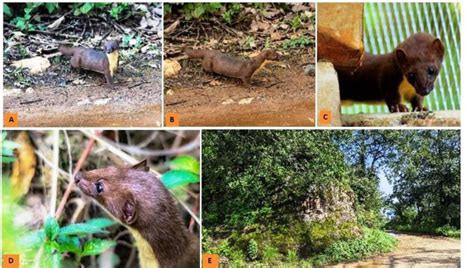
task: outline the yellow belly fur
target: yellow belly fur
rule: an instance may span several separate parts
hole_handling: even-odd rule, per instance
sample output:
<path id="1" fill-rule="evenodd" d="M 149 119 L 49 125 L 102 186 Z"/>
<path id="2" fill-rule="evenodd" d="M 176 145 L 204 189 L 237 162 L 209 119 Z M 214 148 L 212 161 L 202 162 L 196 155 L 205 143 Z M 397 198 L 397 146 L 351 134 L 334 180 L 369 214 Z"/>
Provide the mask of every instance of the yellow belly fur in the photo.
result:
<path id="1" fill-rule="evenodd" d="M 140 267 L 145 268 L 158 268 L 159 266 L 158 261 L 155 256 L 153 250 L 151 246 L 141 235 L 138 231 L 133 229 L 129 227 L 127 227 L 134 238 L 135 239 L 139 254 L 140 266 Z"/>
<path id="2" fill-rule="evenodd" d="M 399 92 L 402 98 L 402 101 L 410 102 L 416 95 L 416 91 L 414 87 L 409 83 L 405 76 L 404 76 L 402 81 L 399 86 Z"/>
<path id="3" fill-rule="evenodd" d="M 117 50 L 113 52 L 108 54 L 107 55 L 108 60 L 109 64 L 109 68 L 111 76 L 113 76 L 115 72 L 118 68 L 118 66 L 119 54 Z"/>

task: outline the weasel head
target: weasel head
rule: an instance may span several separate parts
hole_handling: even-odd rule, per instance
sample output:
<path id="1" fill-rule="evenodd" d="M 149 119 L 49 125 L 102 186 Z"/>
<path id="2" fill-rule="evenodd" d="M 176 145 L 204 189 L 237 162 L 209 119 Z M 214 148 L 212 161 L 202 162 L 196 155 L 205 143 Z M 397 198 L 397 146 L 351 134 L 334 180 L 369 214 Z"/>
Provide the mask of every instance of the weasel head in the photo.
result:
<path id="1" fill-rule="evenodd" d="M 77 187 L 85 194 L 93 198 L 115 218 L 126 225 L 130 225 L 135 222 L 141 206 L 137 199 L 140 194 L 146 196 L 156 183 L 157 178 L 147 173 L 148 169 L 145 160 L 135 165 L 127 167 L 118 167 L 114 166 L 83 172 L 79 172 L 75 175 L 74 180 Z"/>
<path id="2" fill-rule="evenodd" d="M 103 47 L 104 51 L 106 54 L 110 54 L 111 53 L 119 50 L 119 42 L 116 40 L 108 40 L 104 43 Z"/>
<path id="3" fill-rule="evenodd" d="M 273 50 L 264 50 L 263 52 L 265 56 L 265 57 L 267 60 L 271 60 L 278 61 L 279 60 L 281 56 L 280 54 Z"/>
<path id="4" fill-rule="evenodd" d="M 425 33 L 418 33 L 411 36 L 397 47 L 396 52 L 395 50 L 397 62 L 405 78 L 415 89 L 416 93 L 422 96 L 426 96 L 433 90 L 435 81 L 440 71 L 444 55 L 444 46 L 441 40 Z"/>

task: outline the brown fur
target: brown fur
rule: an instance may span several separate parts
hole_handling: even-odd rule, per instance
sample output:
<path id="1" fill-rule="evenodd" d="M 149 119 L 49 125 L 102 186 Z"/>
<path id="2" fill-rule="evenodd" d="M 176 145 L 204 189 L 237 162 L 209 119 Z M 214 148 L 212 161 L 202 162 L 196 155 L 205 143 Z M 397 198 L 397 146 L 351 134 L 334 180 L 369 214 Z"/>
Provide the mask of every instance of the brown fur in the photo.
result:
<path id="1" fill-rule="evenodd" d="M 416 33 L 409 37 L 396 48 L 393 52 L 382 55 L 373 55 L 365 52 L 361 66 L 356 71 L 352 72 L 341 69 L 337 69 L 339 80 L 341 100 L 347 100 L 363 102 L 368 102 L 385 101 L 391 113 L 392 112 L 408 112 L 408 108 L 401 102 L 405 100 L 411 103 L 413 111 L 427 110 L 423 105 L 424 96 L 428 95 L 433 89 L 436 78 L 439 73 L 443 59 L 444 53 L 444 46 L 441 40 L 425 33 Z"/>
<path id="2" fill-rule="evenodd" d="M 105 42 L 103 48 L 105 52 L 98 51 L 93 49 L 78 47 L 72 47 L 60 46 L 59 51 L 64 55 L 68 56 L 72 56 L 71 61 L 71 67 L 78 68 L 88 70 L 104 74 L 107 83 L 112 84 L 113 71 L 118 69 L 118 55 L 116 58 L 116 62 L 109 62 L 108 54 L 109 56 L 113 53 L 118 52 L 119 46 L 118 42 L 114 40 L 110 40 Z M 112 65 L 112 70 L 110 68 Z"/>
<path id="3" fill-rule="evenodd" d="M 75 182 L 82 192 L 93 198 L 115 218 L 132 230 L 138 231 L 151 247 L 155 256 L 161 267 L 199 267 L 199 253 L 198 244 L 185 226 L 169 192 L 155 176 L 148 172 L 145 160 L 131 167 L 118 167 L 112 166 L 85 172 L 79 172 L 75 177 Z M 102 192 L 98 193 L 97 184 L 101 184 Z M 152 267 L 146 263 L 141 263 L 141 267 Z"/>
<path id="4" fill-rule="evenodd" d="M 259 55 L 248 60 L 243 60 L 232 57 L 219 51 L 213 50 L 191 49 L 185 49 L 185 54 L 187 54 L 189 58 L 197 58 L 202 59 L 202 66 L 204 70 L 231 77 L 241 79 L 246 86 L 250 86 L 251 77 L 264 63 L 267 60 L 277 60 L 281 57 L 278 53 L 272 50 L 265 50 L 259 54 Z"/>

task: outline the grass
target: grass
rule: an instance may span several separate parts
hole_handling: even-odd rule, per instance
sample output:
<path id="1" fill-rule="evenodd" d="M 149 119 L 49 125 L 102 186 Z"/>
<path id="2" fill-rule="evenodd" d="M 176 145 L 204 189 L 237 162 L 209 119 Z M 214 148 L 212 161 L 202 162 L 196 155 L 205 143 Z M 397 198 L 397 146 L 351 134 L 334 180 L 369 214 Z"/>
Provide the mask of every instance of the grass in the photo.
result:
<path id="1" fill-rule="evenodd" d="M 366 258 L 372 256 L 392 251 L 397 246 L 397 239 L 380 230 L 371 229 L 365 228 L 362 237 L 357 239 L 337 241 L 325 249 L 323 253 L 313 259 L 313 263 L 317 266 L 322 266 L 333 263 L 337 263 L 349 261 L 354 261 Z"/>

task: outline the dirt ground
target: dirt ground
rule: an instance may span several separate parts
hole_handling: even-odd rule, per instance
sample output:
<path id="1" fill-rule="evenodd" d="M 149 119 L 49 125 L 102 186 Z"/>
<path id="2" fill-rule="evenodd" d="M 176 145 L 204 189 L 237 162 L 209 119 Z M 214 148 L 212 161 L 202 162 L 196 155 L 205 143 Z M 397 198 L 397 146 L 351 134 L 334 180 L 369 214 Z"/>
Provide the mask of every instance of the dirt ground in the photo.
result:
<path id="1" fill-rule="evenodd" d="M 340 264 L 329 267 L 338 268 L 362 268 L 385 267 L 460 267 L 461 243 L 459 239 L 432 236 L 399 234 L 395 234 L 396 238 L 400 241 L 397 250 L 391 253 L 376 257 L 363 261 L 352 263 Z"/>
<path id="2" fill-rule="evenodd" d="M 178 77 L 165 80 L 165 113 L 172 112 L 180 115 L 180 126 L 315 126 L 315 82 L 314 75 L 305 75 L 302 64 L 311 62 L 311 54 L 305 55 L 284 56 L 280 62 L 268 64 L 265 68 L 253 76 L 251 88 L 244 86 L 240 80 L 221 76 L 205 72 L 201 68 L 199 60 L 184 60 L 180 62 L 184 69 Z"/>
<path id="3" fill-rule="evenodd" d="M 162 98 L 161 83 L 161 70 L 157 69 L 139 76 L 124 74 L 118 74 L 114 79 L 115 83 L 113 89 L 107 85 L 102 75 L 89 72 L 80 72 L 76 70 L 64 74 L 61 79 L 69 81 L 79 81 L 80 85 L 75 85 L 71 82 L 58 83 L 59 79 L 52 79 L 50 85 L 33 86 L 25 90 L 5 88 L 4 93 L 4 112 L 19 112 L 19 123 L 21 127 L 149 127 L 161 126 L 161 102 Z"/>

